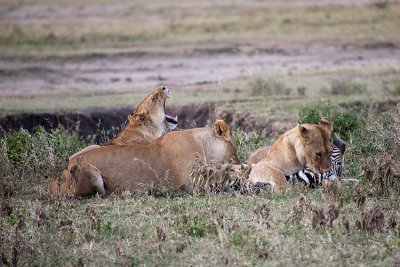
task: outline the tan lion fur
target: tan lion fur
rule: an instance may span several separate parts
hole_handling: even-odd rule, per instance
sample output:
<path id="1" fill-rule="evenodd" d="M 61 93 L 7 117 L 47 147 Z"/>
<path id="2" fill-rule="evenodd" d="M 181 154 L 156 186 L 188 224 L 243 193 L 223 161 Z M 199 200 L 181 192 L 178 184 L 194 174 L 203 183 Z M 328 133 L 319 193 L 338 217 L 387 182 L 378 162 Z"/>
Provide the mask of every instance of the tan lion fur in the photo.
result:
<path id="1" fill-rule="evenodd" d="M 169 90 L 163 86 L 160 86 L 153 92 L 148 95 L 139 105 L 135 112 L 128 116 L 128 122 L 122 130 L 111 140 L 103 145 L 122 145 L 134 143 L 139 144 L 144 144 L 149 143 L 154 139 L 160 137 L 165 131 L 176 129 L 176 124 L 171 124 L 166 120 L 165 109 L 165 102 L 169 95 Z"/>
<path id="2" fill-rule="evenodd" d="M 73 189 L 75 197 L 87 196 L 79 192 L 95 192 L 103 195 L 103 190 L 95 189 L 98 184 L 97 176 L 98 170 L 104 180 L 104 190 L 110 192 L 116 189 L 134 191 L 146 187 L 158 187 L 166 185 L 177 188 L 183 185 L 190 186 L 190 173 L 192 169 L 192 163 L 200 161 L 204 164 L 213 161 L 239 163 L 235 147 L 229 136 L 229 129 L 223 120 L 218 120 L 212 128 L 208 127 L 177 131 L 168 133 L 148 144 L 137 144 L 117 146 L 104 146 L 98 149 L 90 151 L 81 155 L 85 163 L 96 166 L 87 176 L 80 175 L 72 188 L 74 181 L 71 171 L 77 163 L 78 168 L 85 165 L 80 164 L 78 158 L 69 163 L 69 169 L 63 172 L 65 179 L 58 190 L 62 195 Z"/>
<path id="3" fill-rule="evenodd" d="M 275 192 L 281 192 L 290 187 L 286 180 L 285 175 L 291 175 L 303 169 L 307 166 L 313 171 L 317 173 L 321 172 L 330 168 L 331 163 L 330 158 L 331 145 L 329 136 L 333 129 L 330 119 L 326 118 L 322 118 L 319 124 L 301 124 L 287 131 L 280 136 L 271 147 L 265 147 L 256 151 L 249 159 L 248 162 L 254 164 L 249 177 L 249 182 L 254 183 L 268 183 L 272 185 Z"/>
<path id="4" fill-rule="evenodd" d="M 165 102 L 168 97 L 170 97 L 170 92 L 166 87 L 160 86 L 152 92 L 140 103 L 135 111 L 128 116 L 128 121 L 124 128 L 111 140 L 105 144 L 97 145 L 91 145 L 81 150 L 69 157 L 67 164 L 68 164 L 68 169 L 72 166 L 68 163 L 90 151 L 101 148 L 102 146 L 132 144 L 132 143 L 141 144 L 148 144 L 154 139 L 160 137 L 165 131 L 176 129 L 176 124 L 171 123 L 166 120 L 165 107 Z M 55 195 L 59 187 L 56 179 L 52 179 L 49 184 L 49 190 Z M 65 172 L 63 172 L 63 176 L 65 177 Z"/>

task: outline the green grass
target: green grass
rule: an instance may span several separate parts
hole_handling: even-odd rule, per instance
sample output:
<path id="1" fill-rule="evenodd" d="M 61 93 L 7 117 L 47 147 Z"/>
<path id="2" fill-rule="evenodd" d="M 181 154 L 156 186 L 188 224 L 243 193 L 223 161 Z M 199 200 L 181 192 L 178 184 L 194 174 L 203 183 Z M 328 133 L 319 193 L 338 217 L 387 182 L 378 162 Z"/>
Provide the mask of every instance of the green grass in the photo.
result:
<path id="1" fill-rule="evenodd" d="M 216 115 L 223 111 L 256 115 L 268 121 L 315 122 L 322 115 L 329 115 L 334 119 L 335 134 L 346 139 L 345 178 L 356 178 L 362 182 L 359 188 L 340 188 L 344 203 L 332 227 L 312 228 L 312 212 L 307 208 L 299 212 L 299 200 L 303 194 L 307 202 L 316 205 L 340 204 L 339 200 L 331 197 L 321 189 L 308 190 L 298 187 L 282 195 L 275 195 L 269 187 L 257 194 L 246 195 L 230 192 L 218 195 L 201 195 L 192 192 L 181 197 L 169 190 L 160 198 L 142 192 L 113 195 L 106 199 L 96 197 L 77 201 L 56 198 L 48 193 L 47 184 L 51 178 L 58 177 L 65 164 L 65 158 L 91 143 L 96 138 L 84 139 L 61 128 L 47 132 L 41 129 L 34 133 L 22 129 L 13 133 L 0 133 L 0 255 L 2 262 L 11 265 L 69 266 L 73 265 L 104 266 L 115 265 L 148 266 L 223 266 L 336 266 L 340 265 L 395 266 L 400 262 L 400 239 L 399 186 L 388 182 L 391 174 L 400 173 L 399 115 L 397 110 L 383 114 L 375 106 L 388 101 L 400 102 L 399 68 L 341 67 L 289 72 L 261 73 L 215 84 L 175 87 L 169 105 L 179 105 L 216 102 Z M 275 52 L 273 42 L 283 47 L 293 44 L 349 44 L 363 48 L 392 47 L 398 40 L 400 25 L 400 5 L 394 2 L 371 5 L 339 5 L 311 6 L 300 0 L 288 3 L 280 2 L 278 6 L 252 1 L 233 4 L 228 1 L 157 1 L 114 2 L 107 0 L 95 1 L 68 1 L 28 0 L 21 4 L 7 0 L 0 3 L 0 59 L 19 63 L 0 68 L 1 80 L 7 85 L 20 78 L 52 75 L 55 70 L 42 66 L 41 62 L 78 61 L 127 54 L 165 53 L 173 55 L 185 52 L 236 53 L 240 47 L 242 53 Z M 0 113 L 73 111 L 78 109 L 93 108 L 134 107 L 147 93 L 149 88 L 116 91 L 89 87 L 84 89 L 64 88 L 60 90 L 43 89 L 38 92 L 14 92 L 0 97 Z M 243 161 L 256 149 L 275 140 L 278 133 L 250 132 L 234 129 L 231 135 L 237 146 L 239 158 Z M 361 214 L 377 204 L 384 214 L 385 225 L 382 232 L 368 232 L 355 229 Z M 365 204 L 358 208 L 354 201 L 359 189 L 366 198 Z M 368 166 L 376 172 L 373 180 L 359 174 Z M 25 7 L 38 9 L 30 16 L 21 16 Z M 390 171 L 382 173 L 376 171 L 390 161 Z M 391 215 L 398 224 L 391 228 Z M 268 215 L 260 215 L 263 209 L 269 209 Z M 350 230 L 345 227 L 345 219 L 349 220 Z M 56 20 L 46 17 L 54 13 Z M 303 95 L 298 88 L 305 88 Z"/>
<path id="2" fill-rule="evenodd" d="M 226 111 L 248 112 L 255 113 L 259 116 L 271 119 L 280 118 L 292 120 L 302 106 L 317 103 L 324 103 L 328 101 L 335 106 L 346 105 L 350 103 L 359 102 L 366 104 L 377 101 L 382 102 L 390 100 L 396 101 L 400 98 L 397 92 L 400 81 L 398 77 L 399 70 L 395 68 L 385 68 L 378 70 L 366 68 L 353 69 L 339 68 L 328 71 L 299 71 L 289 76 L 281 73 L 277 73 L 266 75 L 258 75 L 225 82 L 221 84 L 211 84 L 191 86 L 171 86 L 174 98 L 168 101 L 168 105 L 183 105 L 210 102 L 216 102 L 217 112 Z M 148 87 L 134 91 L 126 90 L 113 91 L 105 89 L 100 92 L 95 88 L 80 89 L 66 88 L 59 90 L 48 90 L 44 89 L 37 92 L 29 92 L 22 94 L 11 94 L 0 98 L 0 113 L 7 114 L 25 112 L 31 113 L 65 111 L 69 112 L 81 109 L 98 107 L 102 108 L 125 107 L 133 107 L 139 103 L 148 92 Z M 343 85 L 346 90 L 355 84 L 363 89 L 363 93 L 349 93 L 343 89 L 340 94 L 332 94 L 331 87 L 333 80 L 326 77 L 336 77 L 336 81 Z M 269 94 L 263 90 L 269 90 L 271 84 L 278 88 L 278 94 Z M 305 87 L 305 95 L 298 94 L 298 87 Z M 10 74 L 15 75 L 12 70 L 4 70 Z M 261 90 L 256 94 L 254 90 Z"/>
<path id="3" fill-rule="evenodd" d="M 359 178 L 366 197 L 366 203 L 359 208 L 353 200 L 358 189 L 340 188 L 343 196 L 343 205 L 339 210 L 339 217 L 329 226 L 313 228 L 312 223 L 313 213 L 308 207 L 324 207 L 330 204 L 340 205 L 340 199 L 331 197 L 321 189 L 308 190 L 298 187 L 282 195 L 276 195 L 267 187 L 258 194 L 242 195 L 233 192 L 217 195 L 200 195 L 193 192 L 179 197 L 171 191 L 162 197 L 155 197 L 144 192 L 124 193 L 103 199 L 97 197 L 76 201 L 55 198 L 47 193 L 46 186 L 50 178 L 57 176 L 64 165 L 64 158 L 86 145 L 88 141 L 83 140 L 61 128 L 48 132 L 41 130 L 35 133 L 29 133 L 23 129 L 0 138 L 1 179 L 2 187 L 0 204 L 2 214 L 0 224 L 2 245 L 0 251 L 3 262 L 35 265 L 74 265 L 80 262 L 86 265 L 225 265 L 318 265 L 335 266 L 339 263 L 345 265 L 376 265 L 389 266 L 398 264 L 400 244 L 400 215 L 398 211 L 400 185 L 390 187 L 384 198 L 368 180 L 357 175 L 361 163 L 396 154 L 400 147 L 398 140 L 400 134 L 398 110 L 388 114 L 372 115 L 366 117 L 362 132 L 354 132 L 357 138 L 349 142 L 346 157 L 345 178 Z M 253 132 L 248 133 L 237 130 L 232 133 L 242 161 L 258 146 L 272 142 L 277 137 Z M 368 211 L 377 204 L 384 215 L 385 226 L 383 232 L 357 230 L 355 225 L 363 211 Z M 397 175 L 400 170 L 398 160 L 394 155 L 392 169 Z M 349 221 L 349 232 L 345 226 L 345 220 Z M 303 198 L 304 206 L 300 205 L 299 198 Z M 394 220 L 398 225 L 390 227 Z"/>

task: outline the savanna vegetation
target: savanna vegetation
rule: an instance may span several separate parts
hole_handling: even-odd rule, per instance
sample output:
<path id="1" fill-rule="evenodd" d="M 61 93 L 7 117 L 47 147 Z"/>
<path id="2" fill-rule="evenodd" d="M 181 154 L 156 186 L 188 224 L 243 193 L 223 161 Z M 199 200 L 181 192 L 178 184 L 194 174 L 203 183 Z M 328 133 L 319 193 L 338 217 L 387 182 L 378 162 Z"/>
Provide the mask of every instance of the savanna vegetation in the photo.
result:
<path id="1" fill-rule="evenodd" d="M 299 122 L 313 122 L 322 115 L 331 115 L 336 127 L 333 134 L 346 140 L 348 144 L 345 160 L 345 177 L 359 179 L 360 184 L 353 189 L 334 183 L 320 189 L 308 190 L 299 185 L 283 195 L 276 195 L 268 188 L 258 193 L 244 195 L 230 190 L 220 194 L 191 192 L 185 193 L 166 188 L 160 192 L 144 192 L 113 194 L 105 200 L 98 197 L 76 201 L 58 198 L 49 194 L 46 189 L 50 177 L 58 176 L 64 165 L 64 158 L 93 141 L 89 139 L 83 139 L 61 128 L 46 132 L 41 129 L 33 133 L 22 130 L 2 135 L 1 144 L 2 199 L 1 204 L 1 255 L 3 263 L 21 265 L 27 264 L 40 265 L 120 265 L 176 265 L 264 265 L 303 265 L 307 264 L 335 266 L 339 264 L 394 265 L 399 264 L 400 228 L 399 200 L 400 192 L 400 163 L 397 157 L 400 147 L 399 112 L 393 112 L 377 115 L 362 114 L 356 111 L 332 112 L 332 105 L 302 108 L 298 118 Z M 273 141 L 275 137 L 258 132 L 244 132 L 237 128 L 232 134 L 242 161 L 258 146 Z"/>
<path id="2" fill-rule="evenodd" d="M 338 266 L 400 266 L 400 83 L 398 53 L 400 30 L 400 5 L 398 1 L 302 1 L 158 1 L 94 1 L 4 0 L 0 4 L 0 115 L 49 112 L 71 112 L 90 109 L 104 110 L 119 107 L 132 107 L 139 103 L 152 87 L 159 83 L 170 85 L 174 97 L 167 105 L 181 105 L 207 103 L 214 107 L 209 120 L 232 114 L 232 137 L 237 146 L 239 158 L 243 161 L 260 146 L 272 143 L 282 131 L 299 123 L 317 123 L 322 116 L 330 116 L 334 125 L 333 138 L 341 138 L 347 142 L 343 178 L 356 178 L 360 183 L 353 188 L 334 182 L 313 190 L 297 185 L 290 191 L 280 195 L 274 194 L 269 187 L 249 194 L 241 194 L 228 188 L 218 194 L 202 190 L 183 192 L 166 187 L 161 190 L 115 193 L 104 199 L 99 197 L 75 200 L 50 195 L 46 187 L 50 179 L 59 176 L 68 156 L 97 140 L 107 141 L 107 129 L 99 129 L 94 136 L 80 136 L 77 129 L 54 125 L 53 129 L 5 129 L 0 131 L 0 265 L 28 266 L 108 266 L 112 265 L 149 266 L 305 266 L 309 265 Z M 267 127 L 252 131 L 243 131 L 237 122 L 252 120 Z M 271 65 L 267 72 L 257 65 Z M 171 74 L 183 74 L 173 81 Z M 204 75 L 205 79 L 194 79 L 198 75 Z M 239 69 L 228 69 L 233 64 Z"/>

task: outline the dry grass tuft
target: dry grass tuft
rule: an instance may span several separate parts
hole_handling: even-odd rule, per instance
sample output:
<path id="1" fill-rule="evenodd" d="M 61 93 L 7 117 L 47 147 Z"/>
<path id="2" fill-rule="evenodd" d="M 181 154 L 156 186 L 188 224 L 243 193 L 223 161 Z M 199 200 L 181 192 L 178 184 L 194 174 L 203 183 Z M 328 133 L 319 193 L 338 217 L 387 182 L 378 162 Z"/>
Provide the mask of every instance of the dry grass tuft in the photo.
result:
<path id="1" fill-rule="evenodd" d="M 372 233 L 376 231 L 381 232 L 383 231 L 385 223 L 384 217 L 384 213 L 381 210 L 379 206 L 375 206 L 370 209 L 361 213 L 360 219 L 356 220 L 355 224 L 356 228 L 369 233 Z"/>
<path id="2" fill-rule="evenodd" d="M 361 174 L 372 190 L 370 190 L 377 194 L 380 195 L 388 196 L 392 190 L 398 194 L 400 194 L 400 165 L 397 161 L 392 159 L 392 157 L 385 154 L 383 154 L 377 157 L 371 157 L 366 160 L 361 166 L 362 173 Z"/>
<path id="3" fill-rule="evenodd" d="M 342 218 L 342 224 L 345 228 L 346 229 L 346 233 L 350 233 L 350 223 L 347 217 L 345 216 L 340 217 Z"/>
<path id="4" fill-rule="evenodd" d="M 288 218 L 289 219 L 285 222 L 290 225 L 300 224 L 304 217 L 304 216 L 308 209 L 309 211 L 310 204 L 309 202 L 303 194 L 302 193 L 300 197 L 297 201 L 293 207 L 293 214 Z"/>
<path id="5" fill-rule="evenodd" d="M 157 241 L 161 242 L 166 240 L 166 236 L 165 232 L 162 227 L 158 225 L 157 227 L 156 225 L 155 231 L 155 235 L 157 239 Z"/>
<path id="6" fill-rule="evenodd" d="M 59 225 L 59 229 L 64 232 L 72 232 L 74 230 L 73 225 L 73 221 L 67 218 L 64 218 L 60 220 Z"/>
<path id="7" fill-rule="evenodd" d="M 225 224 L 224 219 L 224 215 L 215 208 L 211 208 L 210 213 L 210 218 L 214 225 L 215 225 L 218 235 L 219 240 L 222 248 L 226 248 L 227 247 L 229 242 L 228 241 L 227 232 L 226 234 L 224 227 Z"/>
<path id="8" fill-rule="evenodd" d="M 88 224 L 89 225 L 91 229 L 98 230 L 100 226 L 101 220 L 101 219 L 93 206 L 88 205 L 86 208 L 85 213 L 87 218 Z"/>
<path id="9" fill-rule="evenodd" d="M 327 180 L 323 180 L 322 182 L 322 186 L 323 192 L 326 198 L 330 201 L 334 203 L 338 203 L 339 207 L 343 207 L 344 201 L 344 189 L 341 184 L 339 180 L 332 180 L 334 181 Z"/>
<path id="10" fill-rule="evenodd" d="M 188 244 L 185 242 L 181 242 L 177 244 L 176 245 L 176 253 L 182 253 L 187 246 Z"/>
<path id="11" fill-rule="evenodd" d="M 265 246 L 262 246 L 258 248 L 258 258 L 267 259 L 268 259 L 270 253 L 269 249 Z"/>
<path id="12" fill-rule="evenodd" d="M 397 211 L 393 211 L 395 212 L 392 212 L 388 220 L 388 224 L 389 228 L 394 229 L 400 230 L 400 217 Z"/>
<path id="13" fill-rule="evenodd" d="M 326 206 L 318 204 L 314 204 L 311 206 L 312 216 L 312 227 L 315 228 L 323 228 L 326 226 L 332 227 L 333 221 L 338 218 L 339 214 L 339 209 L 334 206 L 336 205 L 330 205 Z"/>
<path id="14" fill-rule="evenodd" d="M 3 198 L 9 198 L 14 195 L 14 190 L 11 184 L 6 182 L 3 182 L 1 185 L 2 190 L 2 194 Z"/>
<path id="15" fill-rule="evenodd" d="M 356 202 L 357 208 L 361 208 L 365 204 L 366 198 L 367 198 L 365 193 L 362 187 L 361 186 L 357 186 L 354 191 L 353 194 L 352 199 L 355 204 Z"/>
<path id="16" fill-rule="evenodd" d="M 13 208 L 9 202 L 4 202 L 1 204 L 0 211 L 2 216 L 10 216 L 12 214 Z"/>
<path id="17" fill-rule="evenodd" d="M 42 209 L 41 207 L 37 207 L 35 210 L 35 217 L 36 223 L 38 227 L 43 227 L 47 229 L 48 227 L 48 219 L 49 219 L 47 215 Z"/>
<path id="18" fill-rule="evenodd" d="M 190 175 L 191 180 L 193 185 L 193 191 L 201 194 L 206 193 L 214 192 L 218 193 L 231 191 L 233 190 L 243 192 L 247 180 L 251 170 L 251 165 L 247 164 L 236 165 L 230 164 L 224 164 L 212 162 L 208 164 L 204 164 L 196 160 L 192 167 L 192 171 Z"/>
<path id="19" fill-rule="evenodd" d="M 258 219 L 259 223 L 267 228 L 271 228 L 271 225 L 269 221 L 268 222 L 268 218 L 270 214 L 271 209 L 269 207 L 268 203 L 264 203 L 260 205 L 259 205 L 254 209 L 254 213 L 255 213 Z"/>

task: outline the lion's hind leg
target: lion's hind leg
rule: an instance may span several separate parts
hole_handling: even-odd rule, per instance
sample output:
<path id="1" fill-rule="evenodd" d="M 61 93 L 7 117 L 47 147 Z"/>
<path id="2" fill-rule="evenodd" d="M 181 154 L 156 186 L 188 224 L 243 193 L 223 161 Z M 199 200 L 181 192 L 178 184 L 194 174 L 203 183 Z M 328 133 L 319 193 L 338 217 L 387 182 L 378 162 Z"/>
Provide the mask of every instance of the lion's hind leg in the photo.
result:
<path id="1" fill-rule="evenodd" d="M 253 166 L 249 176 L 248 182 L 255 184 L 259 183 L 264 184 L 268 184 L 272 185 L 274 192 L 280 193 L 286 190 L 290 190 L 290 186 L 286 179 L 284 173 L 280 170 L 272 166 L 269 161 L 261 161 L 254 165 Z"/>
<path id="2" fill-rule="evenodd" d="M 85 162 L 75 166 L 70 170 L 73 176 L 75 181 L 74 196 L 75 198 L 84 197 L 88 197 L 96 194 L 97 192 L 101 196 L 105 196 L 106 192 L 106 188 L 105 183 L 103 177 L 101 173 L 94 165 Z"/>

